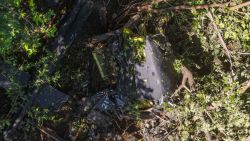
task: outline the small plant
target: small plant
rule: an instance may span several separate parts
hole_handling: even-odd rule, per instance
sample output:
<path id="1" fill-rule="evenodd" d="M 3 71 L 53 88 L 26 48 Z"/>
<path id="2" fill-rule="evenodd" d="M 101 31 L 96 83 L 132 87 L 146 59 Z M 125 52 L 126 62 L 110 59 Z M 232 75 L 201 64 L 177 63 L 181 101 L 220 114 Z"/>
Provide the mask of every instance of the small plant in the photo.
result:
<path id="1" fill-rule="evenodd" d="M 181 69 L 182 65 L 183 65 L 181 60 L 176 59 L 173 64 L 174 68 L 177 73 L 181 73 Z"/>
<path id="2" fill-rule="evenodd" d="M 60 121 L 63 119 L 60 116 L 56 115 L 49 111 L 49 109 L 42 109 L 34 107 L 33 106 L 31 110 L 28 114 L 29 117 L 36 120 L 37 124 L 38 127 L 42 127 L 43 126 L 45 122 L 50 122 L 55 123 Z"/>
<path id="3" fill-rule="evenodd" d="M 145 54 L 144 50 L 145 46 L 145 41 L 144 37 L 140 36 L 137 35 L 133 33 L 130 29 L 126 28 L 123 31 L 123 35 L 126 40 L 125 46 L 126 46 L 132 49 L 133 55 L 133 56 L 132 60 L 136 62 L 143 62 L 145 59 Z"/>
<path id="4" fill-rule="evenodd" d="M 26 7 L 22 5 L 22 0 L 15 0 L 11 2 L 7 0 L 4 0 L 0 7 L 0 15 L 1 13 L 0 20 L 1 25 L 0 28 L 0 54 L 7 58 L 9 57 L 5 55 L 15 52 L 20 52 L 20 49 L 28 54 L 28 56 L 32 56 L 36 54 L 41 46 L 40 38 L 43 33 L 49 38 L 54 37 L 56 32 L 56 29 L 54 25 L 47 24 L 55 14 L 51 9 L 45 13 L 41 13 L 36 10 L 36 6 L 33 0 L 28 1 L 30 12 L 24 12 Z M 32 18 L 32 22 L 30 18 Z"/>

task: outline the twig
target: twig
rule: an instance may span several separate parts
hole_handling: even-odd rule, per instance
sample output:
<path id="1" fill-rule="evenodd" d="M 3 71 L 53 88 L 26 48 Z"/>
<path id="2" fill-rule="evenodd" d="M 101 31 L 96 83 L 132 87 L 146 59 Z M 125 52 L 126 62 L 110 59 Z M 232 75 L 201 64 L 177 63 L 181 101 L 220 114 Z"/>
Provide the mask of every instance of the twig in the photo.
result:
<path id="1" fill-rule="evenodd" d="M 64 141 L 64 139 L 63 139 L 57 135 L 53 133 L 45 128 L 38 128 L 39 130 L 50 137 L 56 141 Z"/>
<path id="2" fill-rule="evenodd" d="M 91 44 L 90 42 L 89 47 L 93 46 L 93 44 L 104 41 L 110 38 L 111 37 L 115 36 L 115 32 L 118 31 L 122 31 L 124 27 L 125 28 L 126 28 L 130 27 L 140 20 L 141 16 L 140 14 L 136 14 L 130 18 L 128 22 L 124 25 L 125 26 L 114 31 L 112 31 L 102 34 L 94 36 L 89 40 L 91 40 Z"/>
<path id="3" fill-rule="evenodd" d="M 183 85 L 183 89 L 184 87 L 190 94 L 191 92 L 191 90 L 185 85 Z"/>
<path id="4" fill-rule="evenodd" d="M 203 5 L 191 6 L 185 5 L 177 6 L 169 8 L 169 10 L 185 10 L 200 9 L 216 8 L 224 8 L 230 5 L 232 5 L 235 3 L 229 2 L 225 3 L 219 4 L 207 4 Z M 233 11 L 239 9 L 243 7 L 249 6 L 250 5 L 250 1 L 242 3 L 241 4 L 230 7 L 230 8 L 228 9 Z"/>
<path id="5" fill-rule="evenodd" d="M 250 5 L 250 1 L 246 2 L 245 2 L 235 6 L 228 8 L 231 10 L 236 10 L 246 6 L 249 6 Z"/>
<path id="6" fill-rule="evenodd" d="M 250 136 L 249 136 L 243 141 L 250 141 Z"/>
<path id="7" fill-rule="evenodd" d="M 178 126 L 172 130 L 165 135 L 163 139 L 162 137 L 162 140 L 166 140 L 166 139 L 168 136 L 169 135 L 173 132 L 178 129 Z"/>
<path id="8" fill-rule="evenodd" d="M 215 23 L 214 19 L 210 11 L 208 9 L 207 17 L 208 15 L 208 17 L 211 21 L 214 27 L 214 28 L 218 35 L 220 42 L 222 46 L 229 61 L 230 65 L 230 67 L 231 75 L 234 76 L 233 65 L 231 57 L 231 54 L 228 48 L 227 47 L 225 42 L 221 34 L 219 29 Z"/>
<path id="9" fill-rule="evenodd" d="M 126 127 L 122 134 L 122 137 L 126 132 L 134 123 L 131 123 L 130 125 Z"/>
<path id="10" fill-rule="evenodd" d="M 81 131 L 83 130 L 84 126 L 81 122 L 80 127 L 77 131 L 75 136 L 74 137 L 76 138 L 72 138 L 71 141 L 75 141 L 78 137 Z"/>
<path id="11" fill-rule="evenodd" d="M 192 6 L 190 5 L 185 5 L 173 6 L 168 8 L 164 7 L 166 8 L 154 9 L 152 6 L 152 4 L 147 4 L 140 7 L 138 7 L 138 11 L 143 11 L 141 12 L 150 11 L 156 13 L 165 11 L 166 10 L 174 11 L 177 10 L 191 10 L 195 9 L 198 10 L 212 8 L 224 8 L 229 7 L 229 11 L 230 10 L 234 11 L 243 7 L 248 6 L 250 5 L 250 1 L 246 2 L 245 2 L 241 4 L 230 7 L 228 6 L 236 4 L 232 2 L 228 2 L 219 4 L 215 3 L 217 4 L 208 4 Z"/>
<path id="12" fill-rule="evenodd" d="M 207 141 L 212 141 L 212 138 L 209 132 L 208 131 L 204 131 L 206 138 Z M 202 122 L 206 123 L 206 122 L 203 115 L 200 117 L 200 118 Z"/>
<path id="13" fill-rule="evenodd" d="M 238 52 L 239 55 L 250 55 L 250 53 Z"/>
<path id="14" fill-rule="evenodd" d="M 41 141 L 44 141 L 43 132 L 40 132 L 40 135 Z"/>
<path id="15" fill-rule="evenodd" d="M 213 124 L 215 122 L 210 113 L 206 110 L 204 110 L 204 111 L 211 120 Z"/>
<path id="16" fill-rule="evenodd" d="M 164 121 L 168 121 L 165 119 L 164 119 L 153 112 L 152 112 L 156 118 L 160 119 Z"/>
<path id="17" fill-rule="evenodd" d="M 240 93 L 245 93 L 250 87 L 250 80 L 247 81 L 243 83 L 243 87 L 241 87 Z"/>
<path id="18" fill-rule="evenodd" d="M 136 23 L 137 22 L 138 22 L 141 17 L 141 15 L 139 14 L 135 14 L 137 15 L 132 16 L 129 20 L 124 26 L 125 27 L 129 27 Z"/>
<path id="19" fill-rule="evenodd" d="M 165 8 L 155 9 L 152 7 L 152 4 L 147 4 L 140 7 L 138 7 L 138 11 L 145 11 L 143 12 L 147 11 L 156 12 L 154 13 L 162 12 L 166 10 L 174 11 L 177 10 L 187 10 L 198 9 L 196 10 L 201 9 L 216 8 L 222 8 L 226 7 L 231 4 L 234 4 L 230 2 L 226 2 L 228 3 L 216 4 L 210 4 L 198 5 L 194 6 L 188 5 L 184 5 L 174 6 L 166 8 L 165 6 Z"/>
<path id="20" fill-rule="evenodd" d="M 198 5 L 195 6 L 183 5 L 172 7 L 169 8 L 169 10 L 188 10 L 197 9 L 201 9 L 216 8 L 223 8 L 229 5 L 231 3 L 229 2 L 225 3 L 219 4 L 212 4 Z"/>

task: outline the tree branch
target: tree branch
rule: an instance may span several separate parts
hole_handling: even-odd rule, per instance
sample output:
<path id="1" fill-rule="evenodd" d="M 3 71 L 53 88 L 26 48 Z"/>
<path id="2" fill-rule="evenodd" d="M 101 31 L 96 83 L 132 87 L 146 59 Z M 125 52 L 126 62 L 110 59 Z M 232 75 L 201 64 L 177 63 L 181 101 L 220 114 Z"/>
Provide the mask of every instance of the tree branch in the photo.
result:
<path id="1" fill-rule="evenodd" d="M 236 3 L 230 2 L 229 2 L 218 4 L 217 3 L 213 4 L 207 4 L 191 6 L 192 5 L 183 5 L 175 6 L 167 8 L 154 9 L 152 6 L 152 3 L 143 5 L 144 6 L 138 7 L 138 11 L 147 11 L 156 12 L 154 13 L 162 12 L 166 10 L 174 11 L 175 10 L 190 10 L 195 9 L 199 10 L 200 9 L 217 8 L 224 8 L 228 7 L 230 8 L 228 9 L 233 11 L 239 9 L 243 7 L 248 6 L 250 5 L 250 1 L 246 2 L 245 2 L 238 5 L 236 5 L 234 4 Z M 157 3 L 158 3 L 162 1 L 157 1 Z M 231 7 L 229 6 L 231 5 L 235 5 Z"/>
<path id="2" fill-rule="evenodd" d="M 56 134 L 49 130 L 43 127 L 41 128 L 37 127 L 41 132 L 45 134 L 49 137 L 55 140 L 56 141 L 66 141 L 60 137 Z"/>
<path id="3" fill-rule="evenodd" d="M 242 87 L 241 88 L 240 93 L 245 93 L 250 87 L 250 80 L 245 82 L 244 82 Z"/>
<path id="4" fill-rule="evenodd" d="M 228 59 L 230 64 L 230 69 L 232 77 L 234 75 L 233 66 L 232 60 L 231 57 L 231 53 L 227 47 L 227 46 L 222 36 L 218 27 L 215 22 L 213 17 L 210 11 L 208 9 L 207 17 L 208 15 L 208 17 L 211 21 L 214 27 L 214 28 L 218 35 L 219 39 L 220 42 L 223 48 Z"/>
<path id="5" fill-rule="evenodd" d="M 205 135 L 207 141 L 212 141 L 212 138 L 209 132 L 210 131 L 204 131 Z M 203 115 L 200 117 L 200 118 L 203 123 L 207 123 L 206 122 Z"/>
<path id="6" fill-rule="evenodd" d="M 195 6 L 183 5 L 172 7 L 169 8 L 169 10 L 188 10 L 197 9 L 201 9 L 216 8 L 223 8 L 229 5 L 231 3 L 229 2 L 225 3 L 219 4 L 212 4 L 198 5 Z"/>
<path id="7" fill-rule="evenodd" d="M 250 1 L 246 2 L 245 2 L 235 6 L 228 8 L 231 10 L 236 10 L 246 6 L 249 6 L 250 5 Z"/>

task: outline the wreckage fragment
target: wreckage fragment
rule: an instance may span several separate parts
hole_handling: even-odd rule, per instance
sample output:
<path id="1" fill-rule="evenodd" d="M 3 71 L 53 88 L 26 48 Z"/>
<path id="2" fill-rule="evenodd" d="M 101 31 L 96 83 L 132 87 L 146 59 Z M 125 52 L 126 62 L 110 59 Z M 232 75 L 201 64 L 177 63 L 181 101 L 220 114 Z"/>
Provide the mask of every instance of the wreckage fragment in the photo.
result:
<path id="1" fill-rule="evenodd" d="M 106 89 L 96 93 L 93 97 L 94 97 L 93 100 L 94 100 L 93 103 L 96 103 L 95 109 L 100 110 L 98 111 L 106 112 L 123 108 L 125 106 L 126 102 L 126 101 L 123 95 L 120 94 L 113 90 L 109 89 Z"/>
<path id="2" fill-rule="evenodd" d="M 9 88 L 10 84 L 10 83 L 6 77 L 4 75 L 0 74 L 0 88 L 6 89 Z"/>
<path id="3" fill-rule="evenodd" d="M 58 0 L 44 0 L 47 6 L 50 7 L 54 7 L 54 8 L 58 5 L 60 1 Z"/>
<path id="4" fill-rule="evenodd" d="M 70 46 L 76 38 L 77 35 L 81 29 L 84 25 L 84 23 L 88 18 L 92 11 L 93 6 L 93 2 L 89 0 L 76 0 L 71 12 L 67 15 L 65 20 L 64 20 L 62 25 L 59 28 L 58 35 L 55 39 L 50 48 L 50 50 L 54 52 L 59 56 L 63 54 L 65 52 L 66 48 Z"/>
<path id="5" fill-rule="evenodd" d="M 44 85 L 39 89 L 35 89 L 31 94 L 31 96 L 29 100 L 27 101 L 26 102 L 22 108 L 22 109 L 18 116 L 14 122 L 9 129 L 8 129 L 4 132 L 4 136 L 5 140 L 10 140 L 13 135 L 18 127 L 19 127 L 24 118 L 26 114 L 33 105 L 36 105 L 40 107 L 41 108 L 49 108 L 55 111 L 58 110 L 63 103 L 67 102 L 68 98 L 68 96 L 49 85 Z"/>
<path id="6" fill-rule="evenodd" d="M 126 49 L 124 42 L 125 38 L 121 35 L 121 31 L 118 30 L 114 32 L 114 36 L 109 45 L 112 53 L 115 57 L 118 65 L 119 65 L 117 82 L 115 91 L 121 96 L 135 100 L 144 99 L 152 100 L 156 104 L 161 104 L 165 95 L 173 90 L 176 82 L 176 78 L 171 61 L 172 59 L 170 45 L 165 37 L 161 37 L 155 36 L 158 38 L 160 46 L 157 46 L 151 38 L 147 35 L 145 41 L 145 46 L 143 50 L 145 57 L 142 61 L 132 59 L 135 54 L 133 52 L 133 45 L 129 45 Z M 106 105 L 106 107 L 112 107 L 114 103 L 106 101 L 112 101 L 109 96 L 107 96 L 100 100 L 99 105 Z M 104 71 L 106 65 L 102 62 L 100 66 L 99 72 L 101 76 Z M 164 53 L 168 53 L 168 56 L 164 56 L 162 48 L 166 49 Z M 103 57 L 107 54 L 102 54 Z M 105 109 L 104 107 L 99 109 Z"/>
<path id="7" fill-rule="evenodd" d="M 23 86 L 21 87 L 27 86 L 28 82 L 30 78 L 30 75 L 28 73 L 20 71 L 12 66 L 2 61 L 0 61 L 0 88 L 6 89 L 10 87 L 12 81 L 16 82 L 17 83 L 21 86 Z"/>
<path id="8" fill-rule="evenodd" d="M 164 59 L 160 49 L 152 40 L 151 41 L 147 35 L 146 39 L 146 42 L 144 51 L 145 55 L 145 60 L 144 62 L 135 64 L 135 71 L 136 75 L 135 77 L 136 89 L 137 93 L 145 98 L 156 100 L 158 102 L 163 99 L 163 95 L 167 92 L 169 91 L 171 84 L 169 77 L 167 75 L 168 72 L 166 70 L 171 68 L 167 68 L 168 64 Z"/>
<path id="9" fill-rule="evenodd" d="M 40 107 L 41 108 L 46 108 L 54 110 L 58 110 L 62 104 L 68 101 L 68 98 L 69 96 L 63 93 L 49 85 L 45 85 L 43 86 L 42 86 L 37 94 L 36 98 L 35 99 L 34 104 Z"/>

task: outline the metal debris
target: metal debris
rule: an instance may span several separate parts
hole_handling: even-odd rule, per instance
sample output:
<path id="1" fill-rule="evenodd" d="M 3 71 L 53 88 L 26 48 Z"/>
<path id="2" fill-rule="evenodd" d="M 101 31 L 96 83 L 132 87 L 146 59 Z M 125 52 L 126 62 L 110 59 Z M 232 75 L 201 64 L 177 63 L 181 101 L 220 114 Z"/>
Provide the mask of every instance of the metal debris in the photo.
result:
<path id="1" fill-rule="evenodd" d="M 6 77 L 4 75 L 0 74 L 0 88 L 6 89 L 9 88 L 10 84 L 10 83 Z"/>
<path id="2" fill-rule="evenodd" d="M 6 63 L 2 61 L 0 61 L 0 87 L 4 89 L 5 89 L 9 88 L 12 82 L 18 83 L 20 86 L 24 87 L 28 85 L 28 82 L 30 78 L 30 75 L 28 73 L 20 71 L 14 67 L 9 64 Z"/>
<path id="3" fill-rule="evenodd" d="M 103 112 L 108 112 L 114 110 L 118 110 L 124 107 L 126 103 L 126 101 L 123 95 L 119 94 L 115 91 L 113 90 L 105 89 L 105 90 L 98 92 L 95 96 L 95 101 L 97 98 L 95 109 L 96 109 Z"/>
<path id="4" fill-rule="evenodd" d="M 34 104 L 40 107 L 41 108 L 46 108 L 50 109 L 55 110 L 55 111 L 59 109 L 62 104 L 68 101 L 69 96 L 63 93 L 49 85 L 45 85 L 41 87 L 38 93 L 34 102 Z"/>
<path id="5" fill-rule="evenodd" d="M 58 36 L 57 36 L 52 44 L 49 49 L 54 52 L 55 52 L 57 56 L 61 56 L 64 54 L 67 47 L 71 46 L 71 45 L 76 38 L 78 33 L 79 33 L 90 15 L 92 12 L 94 3 L 90 0 L 75 0 L 74 6 L 73 7 L 71 11 L 62 22 L 62 25 L 59 27 Z"/>
<path id="6" fill-rule="evenodd" d="M 135 78 L 136 88 L 137 94 L 142 96 L 144 98 L 151 99 L 158 103 L 161 103 L 164 94 L 170 89 L 171 83 L 166 71 L 167 64 L 164 60 L 163 56 L 160 49 L 157 45 L 155 45 L 153 41 L 150 40 L 148 36 L 146 38 L 146 43 L 144 51 L 145 53 L 145 60 L 143 63 L 139 63 L 135 65 L 135 70 L 136 74 Z"/>

